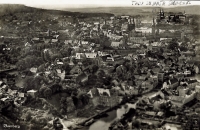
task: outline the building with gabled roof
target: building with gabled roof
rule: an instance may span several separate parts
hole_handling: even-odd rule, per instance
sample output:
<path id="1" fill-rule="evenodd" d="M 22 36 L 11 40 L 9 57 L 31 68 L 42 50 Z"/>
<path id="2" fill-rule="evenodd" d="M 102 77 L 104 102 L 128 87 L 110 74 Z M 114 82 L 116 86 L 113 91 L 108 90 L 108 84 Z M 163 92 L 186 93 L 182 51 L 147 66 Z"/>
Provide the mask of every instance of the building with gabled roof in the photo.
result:
<path id="1" fill-rule="evenodd" d="M 111 45 L 111 47 L 119 47 L 121 43 L 122 42 L 112 42 Z"/>
<path id="2" fill-rule="evenodd" d="M 70 71 L 70 74 L 81 74 L 82 72 L 82 68 L 79 66 L 78 65 L 74 66 Z"/>
<path id="3" fill-rule="evenodd" d="M 85 53 L 86 58 L 91 58 L 92 59 L 97 57 L 97 53 Z"/>
<path id="4" fill-rule="evenodd" d="M 199 101 L 200 99 L 200 86 L 198 85 L 195 86 L 195 90 L 197 93 L 196 97 Z"/>
<path id="5" fill-rule="evenodd" d="M 173 89 L 179 86 L 179 82 L 178 79 L 174 78 L 169 80 L 168 79 L 169 88 Z"/>
<path id="6" fill-rule="evenodd" d="M 86 58 L 85 53 L 76 53 L 76 59 L 82 59 Z"/>

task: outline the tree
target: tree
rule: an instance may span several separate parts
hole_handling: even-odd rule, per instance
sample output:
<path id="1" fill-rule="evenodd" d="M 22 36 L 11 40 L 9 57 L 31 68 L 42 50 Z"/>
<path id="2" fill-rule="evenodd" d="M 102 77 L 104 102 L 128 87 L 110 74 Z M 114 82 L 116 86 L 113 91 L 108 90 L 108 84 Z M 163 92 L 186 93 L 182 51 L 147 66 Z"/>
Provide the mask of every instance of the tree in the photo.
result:
<path id="1" fill-rule="evenodd" d="M 51 86 L 50 87 L 52 91 L 52 93 L 60 92 L 62 90 L 62 86 L 58 84 L 54 84 Z"/>
<path id="2" fill-rule="evenodd" d="M 24 70 L 28 68 L 31 68 L 32 67 L 41 65 L 43 62 L 42 58 L 41 57 L 37 57 L 34 55 L 27 55 L 26 57 L 20 60 L 16 63 L 17 68 L 20 70 Z"/>
<path id="3" fill-rule="evenodd" d="M 25 60 L 19 60 L 16 64 L 16 65 L 19 71 L 20 70 L 25 70 L 26 68 L 25 64 Z"/>
<path id="4" fill-rule="evenodd" d="M 62 58 L 62 55 L 60 54 L 54 54 L 50 56 L 51 60 L 51 61 L 55 61 L 55 59 L 60 58 Z"/>
<path id="5" fill-rule="evenodd" d="M 45 70 L 45 64 L 42 64 L 38 67 L 37 72 L 44 72 Z"/>
<path id="6" fill-rule="evenodd" d="M 87 105 L 89 102 L 89 96 L 87 94 L 83 94 L 78 98 L 81 100 L 83 105 Z"/>
<path id="7" fill-rule="evenodd" d="M 105 77 L 105 75 L 106 75 L 104 70 L 100 69 L 102 70 L 98 70 L 97 75 L 100 80 L 102 78 Z"/>
<path id="8" fill-rule="evenodd" d="M 60 100 L 60 104 L 64 104 L 66 102 L 66 98 L 64 97 L 63 96 Z"/>
<path id="9" fill-rule="evenodd" d="M 72 99 L 75 107 L 78 108 L 78 105 L 79 101 L 77 97 L 76 96 L 72 96 Z"/>
<path id="10" fill-rule="evenodd" d="M 32 84 L 35 90 L 36 88 L 38 90 L 42 84 L 44 80 L 45 79 L 41 76 L 39 75 L 35 77 L 34 77 L 32 81 L 34 83 Z"/>
<path id="11" fill-rule="evenodd" d="M 92 74 L 93 75 L 89 75 L 88 77 L 88 81 L 87 84 L 90 85 L 94 85 L 95 84 L 97 80 L 97 76 Z"/>
<path id="12" fill-rule="evenodd" d="M 27 91 L 33 89 L 34 89 L 33 80 L 34 80 L 33 77 L 28 77 L 24 80 L 23 87 L 24 85 L 24 90 Z"/>
<path id="13" fill-rule="evenodd" d="M 60 113 L 64 115 L 66 114 L 66 110 L 62 108 L 61 107 Z"/>
<path id="14" fill-rule="evenodd" d="M 50 98 L 52 94 L 52 90 L 49 88 L 47 86 L 43 93 L 44 97 L 46 98 Z"/>
<path id="15" fill-rule="evenodd" d="M 65 71 L 65 73 L 66 75 L 70 73 L 71 68 L 69 64 L 65 62 L 64 63 L 62 66 L 62 69 L 66 70 Z"/>
<path id="16" fill-rule="evenodd" d="M 27 112 L 25 116 L 26 121 L 30 121 L 32 119 L 31 114 L 31 112 Z"/>
<path id="17" fill-rule="evenodd" d="M 100 46 L 104 48 L 107 47 L 109 47 L 111 44 L 111 42 L 109 38 L 105 36 L 101 36 L 99 39 Z"/>
<path id="18" fill-rule="evenodd" d="M 175 39 L 172 39 L 172 40 L 167 47 L 168 49 L 173 50 L 177 50 L 179 45 Z"/>
<path id="19" fill-rule="evenodd" d="M 42 85 L 42 86 L 39 90 L 40 95 L 43 96 L 44 91 L 46 90 L 46 86 L 44 85 Z"/>
<path id="20" fill-rule="evenodd" d="M 92 72 L 93 74 L 97 72 L 99 68 L 97 65 L 93 65 L 92 68 Z"/>
<path id="21" fill-rule="evenodd" d="M 51 61 L 50 49 L 49 51 L 49 49 L 45 49 L 43 52 L 43 55 L 42 55 L 45 61 Z"/>
<path id="22" fill-rule="evenodd" d="M 140 128 L 141 123 L 137 120 L 135 118 L 132 122 L 132 126 L 135 128 Z"/>
<path id="23" fill-rule="evenodd" d="M 117 75 L 120 76 L 121 74 L 121 76 L 125 74 L 127 71 L 126 67 L 123 65 L 121 65 L 117 67 L 116 70 Z"/>
<path id="24" fill-rule="evenodd" d="M 183 46 L 180 46 L 180 51 L 183 51 L 184 52 L 188 50 L 188 48 Z"/>
<path id="25" fill-rule="evenodd" d="M 92 61 L 89 59 L 84 59 L 83 58 L 82 63 L 84 66 L 88 66 L 92 64 Z"/>

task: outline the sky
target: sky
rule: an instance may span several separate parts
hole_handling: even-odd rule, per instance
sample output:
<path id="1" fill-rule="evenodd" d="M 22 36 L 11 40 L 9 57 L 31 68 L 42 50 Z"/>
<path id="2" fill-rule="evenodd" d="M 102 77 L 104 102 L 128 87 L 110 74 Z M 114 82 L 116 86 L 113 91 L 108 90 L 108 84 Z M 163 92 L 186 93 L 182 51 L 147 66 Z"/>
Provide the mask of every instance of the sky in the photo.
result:
<path id="1" fill-rule="evenodd" d="M 94 7 L 120 7 L 129 6 L 127 7 L 136 6 L 159 6 L 152 3 L 158 2 L 161 4 L 165 3 L 164 6 L 165 7 L 174 7 L 178 5 L 179 6 L 184 6 L 187 1 L 186 0 L 180 1 L 175 1 L 176 4 L 171 4 L 175 2 L 171 0 L 166 1 L 162 0 L 0 0 L 0 4 L 23 4 L 28 6 L 44 8 L 56 9 L 63 8 L 75 8 Z M 200 1 L 189 1 L 189 4 L 186 5 L 200 5 Z M 150 5 L 146 5 L 149 4 L 150 2 Z"/>

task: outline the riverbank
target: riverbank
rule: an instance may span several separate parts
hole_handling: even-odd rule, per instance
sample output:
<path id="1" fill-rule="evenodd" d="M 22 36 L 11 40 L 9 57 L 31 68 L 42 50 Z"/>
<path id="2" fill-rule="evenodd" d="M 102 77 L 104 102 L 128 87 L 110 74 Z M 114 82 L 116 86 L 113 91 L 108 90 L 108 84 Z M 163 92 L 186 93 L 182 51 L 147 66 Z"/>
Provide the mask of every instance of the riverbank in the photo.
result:
<path id="1" fill-rule="evenodd" d="M 71 130 L 72 129 L 76 129 L 82 127 L 84 128 L 82 129 L 86 129 L 88 130 L 88 126 L 86 126 L 86 123 L 92 120 L 94 121 L 92 123 L 101 118 L 107 115 L 106 114 L 106 113 L 116 109 L 125 104 L 129 101 L 135 97 L 136 96 L 131 96 L 129 97 L 124 101 L 119 104 L 115 105 L 115 106 L 104 109 L 91 116 L 87 118 L 83 118 L 77 117 L 66 120 L 63 120 L 63 124 L 68 128 Z"/>
<path id="2" fill-rule="evenodd" d="M 128 99 L 124 102 L 122 104 L 118 104 L 117 107 L 117 108 L 106 111 L 106 112 L 108 115 L 108 117 L 99 118 L 98 120 L 94 120 L 96 121 L 88 127 L 86 127 L 90 130 L 103 130 L 101 129 L 108 130 L 110 125 L 110 124 L 119 119 L 121 119 L 121 118 L 124 114 L 130 110 L 130 108 L 135 108 L 136 106 L 135 104 L 137 103 L 138 99 L 142 98 L 144 96 L 149 95 L 153 95 L 158 92 L 156 92 L 152 90 L 153 91 L 146 92 L 148 93 L 143 93 L 143 95 L 141 95 L 135 96 L 135 95 Z"/>

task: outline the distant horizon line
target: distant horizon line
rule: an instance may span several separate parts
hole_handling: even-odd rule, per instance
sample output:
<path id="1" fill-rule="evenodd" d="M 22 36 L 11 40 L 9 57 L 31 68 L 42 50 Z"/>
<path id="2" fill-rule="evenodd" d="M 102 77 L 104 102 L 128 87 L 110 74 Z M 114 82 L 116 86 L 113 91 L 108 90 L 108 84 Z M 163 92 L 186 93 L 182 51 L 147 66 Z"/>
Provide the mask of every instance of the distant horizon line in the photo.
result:
<path id="1" fill-rule="evenodd" d="M 125 7 L 144 8 L 153 7 L 158 8 L 156 7 L 165 8 L 185 7 L 192 6 L 198 6 L 200 5 L 200 1 L 180 0 L 182 1 L 176 0 L 122 0 L 124 1 L 118 0 L 56 0 L 58 1 L 52 0 L 0 0 L 0 5 L 3 4 L 18 4 L 27 6 L 31 7 L 47 9 L 58 9 L 56 10 L 65 9 L 75 9 L 80 8 L 78 9 L 91 8 L 114 8 L 112 7 L 119 8 Z"/>
<path id="2" fill-rule="evenodd" d="M 65 9 L 80 9 L 95 8 L 128 8 L 126 7 L 131 8 L 145 8 L 143 7 L 148 8 L 170 8 L 183 7 L 196 6 L 200 6 L 200 5 L 189 5 L 173 6 L 87 6 L 81 5 L 81 7 L 77 6 L 79 5 L 73 6 L 69 6 L 69 5 L 65 7 L 63 5 L 59 7 L 54 5 L 50 6 L 52 5 L 45 6 L 47 5 L 37 5 L 37 6 L 22 4 L 28 7 L 40 8 L 45 9 L 54 9 L 58 10 L 62 9 L 60 10 Z"/>

